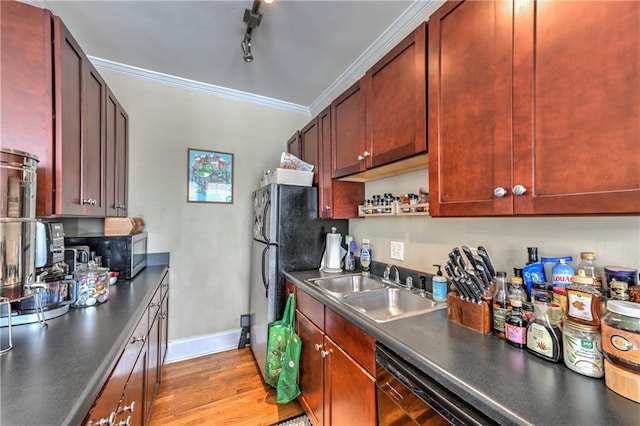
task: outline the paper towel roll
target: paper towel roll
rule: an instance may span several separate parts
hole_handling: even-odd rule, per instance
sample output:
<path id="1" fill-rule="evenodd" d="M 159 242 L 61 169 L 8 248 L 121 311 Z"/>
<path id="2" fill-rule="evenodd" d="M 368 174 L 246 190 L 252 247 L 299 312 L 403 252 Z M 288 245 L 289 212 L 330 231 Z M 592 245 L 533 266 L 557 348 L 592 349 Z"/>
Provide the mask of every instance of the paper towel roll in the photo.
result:
<path id="1" fill-rule="evenodd" d="M 326 236 L 326 257 L 325 268 L 333 270 L 341 269 L 341 260 L 342 256 L 341 247 L 342 236 L 338 233 L 328 233 Z"/>

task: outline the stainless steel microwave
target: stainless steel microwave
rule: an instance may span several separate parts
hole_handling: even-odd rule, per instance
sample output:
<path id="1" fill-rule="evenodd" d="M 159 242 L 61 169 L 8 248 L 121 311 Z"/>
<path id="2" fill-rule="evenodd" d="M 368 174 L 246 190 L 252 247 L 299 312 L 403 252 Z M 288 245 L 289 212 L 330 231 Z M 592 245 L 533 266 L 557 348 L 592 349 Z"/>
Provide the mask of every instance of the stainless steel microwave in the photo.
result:
<path id="1" fill-rule="evenodd" d="M 135 277 L 135 275 L 147 265 L 147 245 L 148 235 L 145 231 L 134 235 L 118 236 L 88 235 L 73 237 L 65 237 L 65 246 L 86 245 L 90 247 L 98 256 L 102 256 L 102 266 L 110 269 L 108 270 L 118 272 L 121 279 L 130 279 Z"/>

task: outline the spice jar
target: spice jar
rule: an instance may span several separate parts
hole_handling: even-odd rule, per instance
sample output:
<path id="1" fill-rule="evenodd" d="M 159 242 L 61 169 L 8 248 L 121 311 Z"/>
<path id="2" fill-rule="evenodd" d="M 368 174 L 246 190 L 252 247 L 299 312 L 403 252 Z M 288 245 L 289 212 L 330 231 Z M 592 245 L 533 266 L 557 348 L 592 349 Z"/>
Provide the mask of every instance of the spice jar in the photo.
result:
<path id="1" fill-rule="evenodd" d="M 573 371 L 590 377 L 599 378 L 604 377 L 604 359 L 601 347 L 602 347 L 601 335 L 599 326 L 585 325 L 566 319 L 563 323 L 563 356 L 565 365 Z"/>
<path id="2" fill-rule="evenodd" d="M 606 266 L 604 269 L 607 283 L 610 290 L 610 296 L 612 299 L 625 300 L 629 300 L 628 288 L 632 286 L 636 285 L 636 281 L 637 269 L 617 266 Z"/>

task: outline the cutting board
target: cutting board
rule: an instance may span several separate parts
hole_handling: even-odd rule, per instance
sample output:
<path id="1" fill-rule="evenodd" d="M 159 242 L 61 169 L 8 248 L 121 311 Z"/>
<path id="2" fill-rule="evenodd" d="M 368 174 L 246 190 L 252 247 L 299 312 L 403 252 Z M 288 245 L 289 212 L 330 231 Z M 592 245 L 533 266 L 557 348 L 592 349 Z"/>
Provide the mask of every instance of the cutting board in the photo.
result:
<path id="1" fill-rule="evenodd" d="M 144 227 L 144 220 L 141 218 L 105 218 L 105 225 L 104 234 L 108 236 L 121 235 L 132 235 L 141 232 Z"/>

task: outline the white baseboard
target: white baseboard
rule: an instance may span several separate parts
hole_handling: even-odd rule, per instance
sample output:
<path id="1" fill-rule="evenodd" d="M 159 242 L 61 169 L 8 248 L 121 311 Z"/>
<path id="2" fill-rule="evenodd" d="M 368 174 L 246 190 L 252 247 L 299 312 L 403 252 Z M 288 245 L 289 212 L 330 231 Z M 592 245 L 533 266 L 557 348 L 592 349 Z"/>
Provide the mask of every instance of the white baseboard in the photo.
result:
<path id="1" fill-rule="evenodd" d="M 236 349 L 240 340 L 241 328 L 238 328 L 213 334 L 175 340 L 169 341 L 165 363 L 170 363 L 194 358 L 205 355 L 221 352 L 232 349 Z"/>

